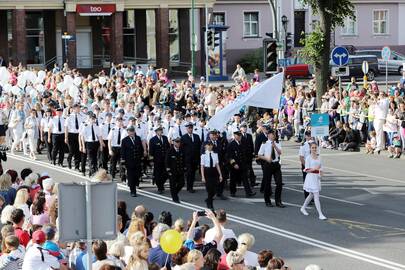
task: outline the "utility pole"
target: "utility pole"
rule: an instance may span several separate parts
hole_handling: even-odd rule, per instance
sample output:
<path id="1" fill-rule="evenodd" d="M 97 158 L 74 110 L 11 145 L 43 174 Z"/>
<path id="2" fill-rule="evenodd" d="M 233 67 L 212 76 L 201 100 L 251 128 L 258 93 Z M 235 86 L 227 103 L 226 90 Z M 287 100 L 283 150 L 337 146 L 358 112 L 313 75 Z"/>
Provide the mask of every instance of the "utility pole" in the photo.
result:
<path id="1" fill-rule="evenodd" d="M 195 24 L 195 0 L 192 0 L 191 4 L 191 8 L 192 18 L 191 16 L 192 24 L 192 36 L 191 47 L 192 45 L 191 54 L 191 71 L 193 76 L 195 76 L 195 51 L 196 43 Z"/>

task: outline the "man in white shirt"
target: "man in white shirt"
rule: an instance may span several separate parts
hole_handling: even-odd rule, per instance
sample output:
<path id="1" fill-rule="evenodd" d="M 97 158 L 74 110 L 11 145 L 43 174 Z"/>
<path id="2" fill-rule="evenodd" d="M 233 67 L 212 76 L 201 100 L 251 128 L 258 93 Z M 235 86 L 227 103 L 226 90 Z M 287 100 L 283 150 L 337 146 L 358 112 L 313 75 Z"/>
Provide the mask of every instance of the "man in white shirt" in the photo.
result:
<path id="1" fill-rule="evenodd" d="M 223 249 L 223 244 L 226 239 L 232 238 L 236 238 L 236 236 L 233 230 L 231 229 L 226 229 L 225 227 L 227 222 L 227 218 L 225 210 L 221 209 L 220 209 L 216 211 L 216 213 L 217 219 L 221 227 L 223 234 L 222 238 L 221 239 L 217 246 L 218 251 L 220 251 L 222 255 L 225 254 L 224 247 Z M 211 228 L 206 232 L 205 237 L 205 243 L 209 243 L 213 241 L 215 239 L 216 233 L 217 233 L 215 228 Z"/>
<path id="2" fill-rule="evenodd" d="M 58 269 L 62 269 L 61 266 L 56 257 L 51 255 L 49 251 L 42 248 L 42 244 L 45 242 L 46 238 L 45 234 L 42 230 L 38 230 L 33 233 L 32 239 L 33 245 L 28 248 L 24 258 L 24 261 L 22 266 L 22 270 L 41 270 Z"/>
<path id="3" fill-rule="evenodd" d="M 267 207 L 271 207 L 273 206 L 271 202 L 270 197 L 272 193 L 271 186 L 271 178 L 274 176 L 276 187 L 275 194 L 275 198 L 276 206 L 280 208 L 286 207 L 282 203 L 281 199 L 282 187 L 282 178 L 280 162 L 281 149 L 281 145 L 275 141 L 276 137 L 275 130 L 268 128 L 268 140 L 266 143 L 262 144 L 258 153 L 258 159 L 262 160 L 263 164 L 263 181 L 265 181 L 264 190 L 264 199 Z"/>
<path id="4" fill-rule="evenodd" d="M 385 92 L 380 92 L 379 95 L 378 100 L 375 105 L 374 108 L 375 117 L 374 120 L 374 126 L 376 133 L 376 143 L 377 143 L 375 151 L 379 153 L 379 152 L 385 148 L 385 143 L 384 136 L 383 127 L 385 123 L 388 112 L 389 106 L 389 101 Z"/>

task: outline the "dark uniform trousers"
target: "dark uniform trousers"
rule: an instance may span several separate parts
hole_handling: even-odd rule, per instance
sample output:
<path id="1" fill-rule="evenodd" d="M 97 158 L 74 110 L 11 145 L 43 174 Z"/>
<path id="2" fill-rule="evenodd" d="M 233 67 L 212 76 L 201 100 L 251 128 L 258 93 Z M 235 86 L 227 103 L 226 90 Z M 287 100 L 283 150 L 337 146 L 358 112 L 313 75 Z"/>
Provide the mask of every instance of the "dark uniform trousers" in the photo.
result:
<path id="1" fill-rule="evenodd" d="M 67 159 L 69 168 L 71 168 L 72 164 L 72 158 L 74 158 L 74 165 L 76 169 L 79 169 L 81 156 L 79 149 L 79 134 L 77 133 L 68 133 L 68 143 L 69 153 Z"/>
<path id="2" fill-rule="evenodd" d="M 110 158 L 109 154 L 108 141 L 109 140 L 104 140 L 104 146 L 101 151 L 101 156 L 100 161 L 101 159 L 101 167 L 106 170 L 108 170 L 108 162 Z"/>
<path id="3" fill-rule="evenodd" d="M 173 147 L 168 151 L 166 162 L 169 173 L 169 179 L 171 196 L 174 201 L 179 201 L 179 197 L 178 195 L 180 191 L 181 191 L 185 184 L 184 169 L 184 156 L 183 154 L 180 150 L 176 151 Z"/>
<path id="4" fill-rule="evenodd" d="M 98 141 L 94 142 L 85 142 L 86 154 L 82 154 L 82 172 L 85 172 L 86 166 L 86 161 L 88 157 L 90 164 L 90 169 L 89 174 L 90 176 L 94 174 L 97 170 L 97 156 L 100 145 Z"/>
<path id="5" fill-rule="evenodd" d="M 47 157 L 49 161 L 53 161 L 52 154 L 52 140 L 49 144 L 48 139 L 48 132 L 44 132 L 44 137 L 45 145 L 47 149 Z"/>
<path id="6" fill-rule="evenodd" d="M 251 187 L 248 178 L 247 172 L 247 168 L 243 168 L 239 165 L 239 169 L 231 168 L 230 173 L 230 187 L 229 185 L 231 195 L 234 195 L 236 192 L 238 183 L 242 183 L 244 187 L 246 195 L 248 195 L 252 193 Z"/>
<path id="7" fill-rule="evenodd" d="M 52 143 L 53 147 L 52 152 L 52 158 L 53 164 L 56 164 L 56 158 L 58 154 L 58 164 L 63 164 L 64 156 L 64 149 L 65 145 L 64 138 L 64 134 L 52 134 Z"/>
<path id="8" fill-rule="evenodd" d="M 266 203 L 270 203 L 271 202 L 270 197 L 272 193 L 271 182 L 272 177 L 274 176 L 276 186 L 275 193 L 275 202 L 277 203 L 281 203 L 282 183 L 282 178 L 281 167 L 279 162 L 275 162 L 267 163 L 263 164 L 264 170 L 263 169 L 264 190 L 264 199 Z"/>
<path id="9" fill-rule="evenodd" d="M 164 185 L 166 181 L 167 177 L 166 165 L 164 161 L 159 160 L 155 160 L 154 162 L 153 173 L 154 180 L 159 191 L 163 191 L 164 189 Z"/>
<path id="10" fill-rule="evenodd" d="M 218 197 L 224 196 L 223 195 L 223 194 L 226 184 L 227 180 L 229 177 L 229 171 L 225 164 L 220 162 L 219 166 L 220 166 L 221 173 L 223 177 L 223 181 L 218 183 L 217 190 L 216 188 L 217 193 L 216 193 Z"/>
<path id="11" fill-rule="evenodd" d="M 196 161 L 191 159 L 187 159 L 186 162 L 185 166 L 186 168 L 187 188 L 188 191 L 193 190 L 195 180 L 196 172 L 198 168 L 197 162 Z"/>
<path id="12" fill-rule="evenodd" d="M 117 162 L 119 165 L 119 169 L 120 173 L 122 170 L 121 161 L 120 163 L 121 157 L 121 147 L 112 147 L 112 149 L 113 155 L 111 156 L 110 173 L 114 179 L 116 172 Z"/>
<path id="13" fill-rule="evenodd" d="M 141 174 L 141 169 L 140 165 L 139 168 L 130 166 L 132 167 L 127 167 L 127 185 L 129 186 L 130 190 L 131 193 L 135 193 L 136 195 L 136 187 L 139 186 L 139 181 Z"/>
<path id="14" fill-rule="evenodd" d="M 213 199 L 217 192 L 217 188 L 219 183 L 219 177 L 217 169 L 214 167 L 204 167 L 205 185 L 208 196 L 206 200 L 207 207 L 211 209 L 213 209 Z"/>

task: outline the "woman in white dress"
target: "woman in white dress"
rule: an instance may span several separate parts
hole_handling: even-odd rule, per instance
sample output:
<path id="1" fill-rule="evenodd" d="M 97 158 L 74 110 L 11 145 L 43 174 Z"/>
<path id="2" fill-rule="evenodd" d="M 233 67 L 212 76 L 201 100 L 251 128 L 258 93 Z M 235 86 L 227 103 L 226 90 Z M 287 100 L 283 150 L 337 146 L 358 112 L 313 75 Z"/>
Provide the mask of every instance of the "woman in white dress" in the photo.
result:
<path id="1" fill-rule="evenodd" d="M 16 108 L 12 113 L 9 125 L 13 130 L 13 142 L 11 148 L 11 153 L 14 154 L 14 150 L 20 145 L 24 129 L 25 114 L 23 108 L 24 104 L 20 102 L 16 104 Z"/>
<path id="2" fill-rule="evenodd" d="M 305 159 L 305 167 L 304 171 L 307 172 L 303 188 L 305 191 L 309 193 L 300 210 L 303 215 L 307 216 L 309 215 L 306 208 L 312 199 L 314 199 L 315 205 L 319 215 L 319 220 L 326 220 L 327 218 L 323 215 L 320 204 L 319 193 L 321 189 L 321 181 L 320 183 L 322 172 L 322 166 L 321 161 L 318 155 L 318 147 L 316 143 L 310 143 L 310 150 L 311 154 Z"/>
<path id="3" fill-rule="evenodd" d="M 37 118 L 37 113 L 35 109 L 30 110 L 30 115 L 26 120 L 24 126 L 26 132 L 28 137 L 28 143 L 30 152 L 29 155 L 31 159 L 36 160 L 36 156 L 35 153 L 37 145 L 38 136 L 38 132 L 39 122 Z"/>

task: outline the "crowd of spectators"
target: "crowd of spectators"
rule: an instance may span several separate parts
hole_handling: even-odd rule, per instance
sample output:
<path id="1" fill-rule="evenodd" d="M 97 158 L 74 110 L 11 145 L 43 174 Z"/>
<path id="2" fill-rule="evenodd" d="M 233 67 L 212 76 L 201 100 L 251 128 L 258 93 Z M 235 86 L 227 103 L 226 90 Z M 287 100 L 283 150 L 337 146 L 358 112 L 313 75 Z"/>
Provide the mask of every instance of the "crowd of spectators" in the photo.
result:
<path id="1" fill-rule="evenodd" d="M 64 243 L 59 241 L 58 220 L 58 199 L 57 194 L 58 186 L 47 173 L 38 174 L 27 167 L 20 172 L 9 170 L 0 176 L 1 220 L 1 244 L 0 269 L 13 270 L 68 269 L 87 270 L 87 249 L 91 248 L 93 253 L 92 266 L 93 270 L 153 270 L 236 270 L 259 269 L 265 270 L 290 269 L 285 261 L 267 248 L 255 253 L 255 237 L 249 233 L 238 233 L 229 228 L 226 211 L 221 208 L 214 213 L 207 209 L 203 215 L 193 212 L 192 217 L 175 218 L 169 211 L 151 212 L 143 205 L 137 205 L 131 213 L 123 200 L 118 202 L 117 230 L 115 239 L 107 241 L 101 240 L 94 240 L 91 247 L 86 246 L 85 242 Z M 173 255 L 166 254 L 160 246 L 160 236 L 171 228 L 180 233 L 183 239 L 183 246 Z M 92 180 L 97 181 L 111 181 L 102 176 L 106 173 L 101 171 Z M 320 270 L 321 268 L 315 265 L 309 265 L 306 270 Z"/>

